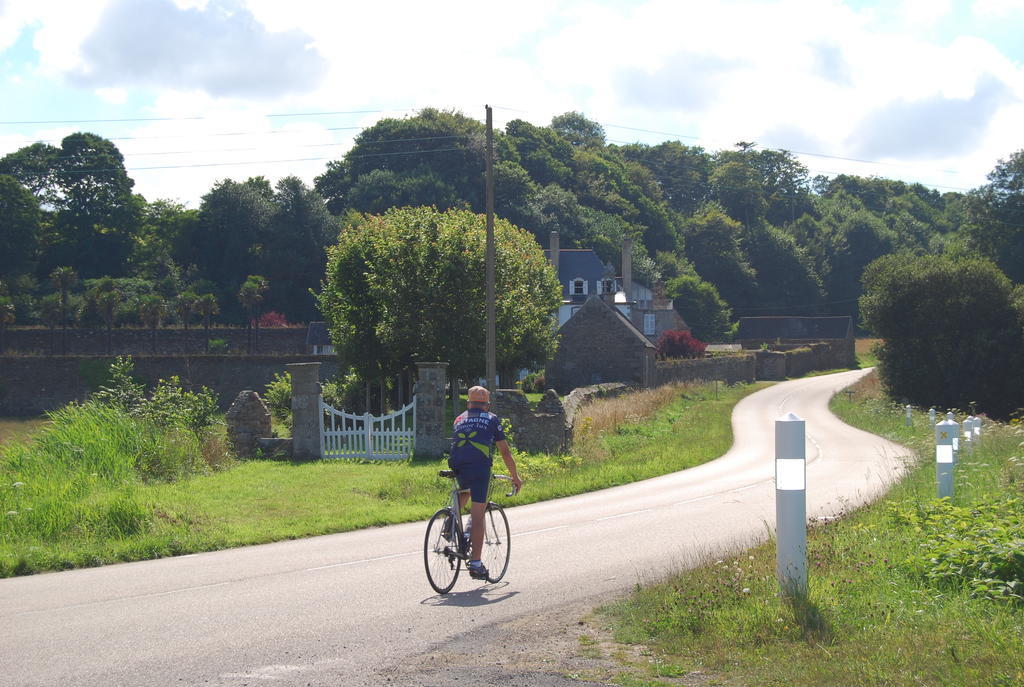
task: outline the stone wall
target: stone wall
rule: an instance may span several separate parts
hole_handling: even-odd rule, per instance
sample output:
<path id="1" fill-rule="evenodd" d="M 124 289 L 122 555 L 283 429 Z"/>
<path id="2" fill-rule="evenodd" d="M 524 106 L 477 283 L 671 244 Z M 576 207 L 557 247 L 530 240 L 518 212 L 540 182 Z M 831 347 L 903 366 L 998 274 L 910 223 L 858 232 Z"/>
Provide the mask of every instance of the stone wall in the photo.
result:
<path id="1" fill-rule="evenodd" d="M 555 390 L 548 390 L 535 412 L 530 409 L 529 402 L 522 391 L 513 389 L 496 390 L 492 397 L 491 410 L 503 419 L 507 418 L 512 426 L 514 444 L 517 449 L 529 453 L 563 453 L 568 449 L 571 437 L 571 424 L 567 424 L 566 412 Z"/>
<path id="2" fill-rule="evenodd" d="M 761 350 L 755 352 L 756 360 L 756 380 L 779 381 L 786 379 L 786 354 L 782 352 Z"/>
<path id="3" fill-rule="evenodd" d="M 552 389 L 548 389 L 537 407 L 536 411 L 532 411 L 524 394 L 518 390 L 499 390 L 492 394 L 491 410 L 503 419 L 508 419 L 512 427 L 515 449 L 530 453 L 542 452 L 555 454 L 567 452 L 571 448 L 575 418 L 580 408 L 598 398 L 607 398 L 620 395 L 631 388 L 619 383 L 611 383 L 574 389 L 564 400 Z"/>
<path id="4" fill-rule="evenodd" d="M 0 356 L 0 415 L 32 416 L 56 409 L 72 401 L 82 401 L 93 390 L 113 358 L 105 356 Z M 326 378 L 338 374 L 339 362 L 335 356 L 283 355 L 253 355 L 141 356 L 134 356 L 135 375 L 149 384 L 177 374 L 186 388 L 208 387 L 217 395 L 222 408 L 226 408 L 241 390 L 250 389 L 262 393 L 275 374 L 284 372 L 287 362 L 322 362 L 321 375 Z"/>
<path id="5" fill-rule="evenodd" d="M 743 354 L 739 355 L 717 356 L 697 359 L 665 360 L 656 362 L 656 374 L 657 386 L 673 382 L 687 382 L 721 380 L 728 384 L 750 383 L 757 379 L 757 363 L 754 354 Z"/>
<path id="6" fill-rule="evenodd" d="M 5 353 L 49 354 L 52 344 L 56 352 L 63 353 L 61 329 L 52 332 L 45 328 L 20 328 L 14 327 L 5 332 Z M 259 338 L 259 354 L 306 354 L 307 327 L 284 328 L 261 328 Z M 187 331 L 182 328 L 162 328 L 157 331 L 156 343 L 158 354 L 167 355 L 195 353 L 204 353 L 205 336 L 202 327 L 193 327 Z M 111 332 L 111 351 L 113 355 L 152 355 L 152 333 L 146 328 L 118 328 Z M 105 355 L 107 351 L 107 335 L 104 329 L 75 329 L 66 331 L 66 353 L 70 355 Z M 231 353 L 244 353 L 246 349 L 246 331 L 236 327 L 219 327 L 210 329 L 210 338 L 226 340 Z"/>

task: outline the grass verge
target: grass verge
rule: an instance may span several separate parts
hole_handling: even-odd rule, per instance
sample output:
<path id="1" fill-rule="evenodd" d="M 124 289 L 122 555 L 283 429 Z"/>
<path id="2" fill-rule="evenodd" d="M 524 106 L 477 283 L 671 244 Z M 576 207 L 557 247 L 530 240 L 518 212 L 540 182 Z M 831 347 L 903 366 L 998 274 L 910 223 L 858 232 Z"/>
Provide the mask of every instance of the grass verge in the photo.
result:
<path id="1" fill-rule="evenodd" d="M 17 450 L 0 448 L 0 500 L 7 506 L 0 511 L 0 576 L 134 560 L 268 542 L 424 519 L 443 502 L 449 484 L 436 476 L 441 461 L 393 463 L 254 461 L 241 462 L 168 481 L 144 480 L 123 471 L 123 460 L 109 480 L 72 456 L 63 467 L 48 459 L 53 426 Z M 587 432 L 571 455 L 517 455 L 526 486 L 513 505 L 570 495 L 644 479 L 699 464 L 723 454 L 732 443 L 730 419 L 733 404 L 764 385 L 716 388 L 712 385 L 678 385 L 658 400 L 642 394 L 596 403 L 583 410 Z M 50 513 L 62 513 L 59 528 L 26 527 L 25 512 L 42 521 L 43 493 Z M 96 429 L 79 429 L 80 435 L 66 437 L 62 444 L 84 456 L 103 453 L 98 436 L 94 448 L 74 448 L 83 436 L 95 437 Z M 53 471 L 27 474 L 22 468 L 28 454 L 36 455 L 35 465 L 54 465 Z M 697 445 L 681 440 L 699 429 L 706 440 Z M 604 403 L 615 403 L 610 419 L 596 416 Z"/>
<path id="2" fill-rule="evenodd" d="M 955 498 L 945 501 L 936 500 L 932 432 L 925 414 L 916 415 L 913 427 L 905 427 L 900 411 L 884 400 L 872 375 L 849 398 L 843 393 L 833 400 L 833 410 L 847 422 L 900 442 L 916 450 L 920 464 L 882 500 L 830 523 L 812 527 L 808 537 L 809 596 L 791 603 L 778 598 L 773 543 L 673 576 L 601 611 L 601 617 L 621 643 L 646 645 L 644 660 L 631 660 L 615 677 L 616 683 L 635 687 L 672 684 L 760 685 L 1023 685 L 1024 677 L 1024 620 L 1020 587 L 1024 573 L 1024 527 L 1022 523 L 1021 427 L 989 425 L 982 445 L 962 457 L 957 467 Z"/>

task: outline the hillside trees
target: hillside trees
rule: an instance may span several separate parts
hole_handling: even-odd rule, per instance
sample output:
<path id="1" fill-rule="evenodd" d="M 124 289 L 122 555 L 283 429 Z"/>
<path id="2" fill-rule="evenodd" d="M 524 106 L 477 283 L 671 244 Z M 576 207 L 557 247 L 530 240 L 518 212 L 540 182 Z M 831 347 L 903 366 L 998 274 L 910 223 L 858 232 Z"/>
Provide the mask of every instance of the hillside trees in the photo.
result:
<path id="1" fill-rule="evenodd" d="M 970 219 L 967 231 L 972 245 L 977 250 L 993 259 L 1013 281 L 1019 284 L 1024 283 L 1024 149 L 1012 154 L 1008 159 L 1000 161 L 988 176 L 989 183 L 971 193 L 967 205 Z"/>
<path id="2" fill-rule="evenodd" d="M 41 214 L 38 200 L 13 176 L 0 174 L 0 243 L 4 250 L 4 256 L 0 263 L 0 278 L 7 279 L 14 275 L 31 273 L 34 269 L 39 247 Z"/>
<path id="3" fill-rule="evenodd" d="M 864 294 L 860 300 L 861 314 L 868 329 L 884 340 L 879 350 L 879 372 L 891 397 L 925 407 L 972 409 L 976 403 L 978 410 L 1005 419 L 1024 405 L 1024 360 L 1019 353 L 1024 347 L 1024 311 L 1009 279 L 992 263 L 986 259 L 896 254 L 883 256 L 869 265 L 864 274 Z"/>
<path id="4" fill-rule="evenodd" d="M 416 360 L 448 360 L 452 376 L 468 378 L 484 371 L 484 260 L 485 246 L 484 217 L 464 210 L 439 211 L 431 208 L 396 208 L 381 216 L 367 216 L 341 234 L 338 244 L 329 249 L 327 276 L 318 300 L 340 357 L 353 366 L 363 379 L 376 379 L 408 369 Z M 552 316 L 560 302 L 560 288 L 550 267 L 530 235 L 501 219 L 495 222 L 496 274 L 497 361 L 499 372 L 542 365 L 553 353 L 555 344 Z"/>

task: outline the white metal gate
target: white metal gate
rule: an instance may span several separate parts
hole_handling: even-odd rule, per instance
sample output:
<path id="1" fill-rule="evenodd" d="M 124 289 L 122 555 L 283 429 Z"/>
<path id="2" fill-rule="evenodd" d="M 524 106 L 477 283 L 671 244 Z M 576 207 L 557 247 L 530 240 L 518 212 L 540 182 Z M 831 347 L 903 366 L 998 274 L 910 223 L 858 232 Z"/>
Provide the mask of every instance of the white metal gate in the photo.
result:
<path id="1" fill-rule="evenodd" d="M 368 413 L 360 415 L 337 410 L 320 399 L 319 403 L 321 415 L 321 457 L 379 460 L 402 460 L 412 456 L 415 442 L 416 397 L 408 405 L 387 415 L 375 416 Z"/>

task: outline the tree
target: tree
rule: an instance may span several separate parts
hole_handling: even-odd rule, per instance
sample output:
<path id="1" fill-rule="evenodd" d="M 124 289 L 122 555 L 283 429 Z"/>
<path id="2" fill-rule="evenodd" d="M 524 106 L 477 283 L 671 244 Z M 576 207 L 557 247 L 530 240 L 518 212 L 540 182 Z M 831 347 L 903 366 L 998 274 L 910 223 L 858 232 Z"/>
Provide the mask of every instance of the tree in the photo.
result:
<path id="1" fill-rule="evenodd" d="M 127 175 L 122 154 L 111 141 L 89 133 L 75 133 L 64 138 L 55 165 L 50 187 L 43 192 L 43 197 L 55 210 L 54 229 L 50 244 L 43 256 L 44 269 L 56 265 L 74 265 L 79 273 L 87 278 L 108 275 L 117 276 L 124 275 L 143 201 L 131 193 L 134 183 Z"/>
<path id="2" fill-rule="evenodd" d="M 0 263 L 0 277 L 7 278 L 14 275 L 31 273 L 34 268 L 40 243 L 40 230 L 41 214 L 38 200 L 16 179 L 12 176 L 0 174 L 0 243 L 4 248 L 4 256 Z"/>
<path id="3" fill-rule="evenodd" d="M 294 176 L 281 179 L 275 186 L 274 199 L 274 213 L 263 236 L 264 255 L 259 273 L 265 274 L 269 283 L 269 289 L 266 296 L 267 308 L 283 313 L 290 321 L 305 322 L 319 318 L 311 291 L 319 286 L 326 264 L 326 247 L 336 240 L 341 225 L 328 211 L 323 197 Z"/>
<path id="4" fill-rule="evenodd" d="M 714 285 L 703 280 L 695 274 L 683 274 L 668 281 L 666 288 L 666 295 L 673 300 L 673 307 L 690 327 L 694 336 L 703 341 L 720 341 L 726 338 L 731 328 L 731 311 L 727 303 L 722 299 Z"/>
<path id="5" fill-rule="evenodd" d="M 78 281 L 78 274 L 72 267 L 63 266 L 55 268 L 51 273 L 50 277 L 53 288 L 57 291 L 60 314 L 60 322 L 62 330 L 62 352 L 67 354 L 66 335 L 66 329 L 68 317 L 68 308 L 70 300 L 70 290 Z"/>
<path id="6" fill-rule="evenodd" d="M 268 286 L 267 280 L 259 275 L 249 275 L 239 289 L 238 296 L 239 301 L 245 309 L 247 314 L 245 321 L 247 340 L 247 352 L 251 354 L 258 349 L 259 321 L 259 309 Z M 253 334 L 255 326 L 255 337 Z"/>
<path id="7" fill-rule="evenodd" d="M 710 205 L 686 223 L 684 233 L 685 254 L 701 278 L 715 285 L 718 290 L 730 305 L 739 310 L 756 306 L 755 297 L 757 286 L 755 273 L 748 261 L 741 244 L 742 226 L 716 206 Z"/>
<path id="8" fill-rule="evenodd" d="M 203 197 L 194 233 L 187 239 L 192 252 L 182 258 L 183 264 L 196 265 L 196 277 L 214 282 L 221 297 L 230 296 L 248 276 L 257 272 L 264 260 L 263 240 L 267 237 L 269 226 L 275 212 L 272 189 L 262 177 L 253 177 L 242 183 L 229 180 L 220 181 Z M 227 316 L 240 318 L 245 315 L 237 305 L 230 309 L 224 304 Z"/>
<path id="9" fill-rule="evenodd" d="M 1014 283 L 1024 283 L 1024 149 L 1014 153 L 1006 160 L 1000 160 L 994 170 L 988 175 L 989 183 L 971 193 L 968 199 L 968 211 L 969 219 L 967 230 L 971 243 L 975 249 L 994 260 Z"/>
<path id="10" fill-rule="evenodd" d="M 396 208 L 381 216 L 367 217 L 341 234 L 338 245 L 329 248 L 326 278 L 318 299 L 339 356 L 353 367 L 364 380 L 378 379 L 408 369 L 417 360 L 449 361 L 452 377 L 467 378 L 483 373 L 485 333 L 484 272 L 485 234 L 483 217 L 461 209 L 441 212 L 431 208 Z M 497 361 L 499 371 L 538 367 L 553 355 L 555 340 L 553 315 L 560 303 L 560 287 L 540 248 L 528 233 L 500 219 L 495 221 Z"/>
<path id="11" fill-rule="evenodd" d="M 692 215 L 712 197 L 709 182 L 712 167 L 710 155 L 701 147 L 684 145 L 677 141 L 668 141 L 652 147 L 640 144 L 631 144 L 620 148 L 621 154 L 628 160 L 638 162 L 651 172 L 661 190 L 663 198 L 674 211 L 687 215 Z"/>
<path id="12" fill-rule="evenodd" d="M 62 320 L 62 309 L 58 294 L 49 294 L 40 299 L 39 304 L 39 313 L 40 319 L 43 323 L 50 331 L 50 342 L 49 351 L 52 356 L 56 353 L 55 330 Z"/>
<path id="13" fill-rule="evenodd" d="M 6 350 L 6 343 L 5 339 L 7 327 L 15 322 L 16 318 L 16 308 L 14 303 L 8 296 L 0 296 L 0 355 Z"/>
<path id="14" fill-rule="evenodd" d="M 194 291 L 186 290 L 178 295 L 174 302 L 175 311 L 187 333 L 189 329 L 191 320 L 196 311 L 199 299 L 199 297 Z"/>
<path id="15" fill-rule="evenodd" d="M 1020 389 L 1024 386 L 1024 364 L 1020 353 L 1024 346 L 1024 311 L 1015 306 L 1013 284 L 991 261 L 978 258 L 952 258 L 944 256 L 911 256 L 902 254 L 885 256 L 871 263 L 863 274 L 864 293 L 859 302 L 864 325 L 883 340 L 879 350 L 879 371 L 883 384 L 894 399 L 923 406 L 968 409 L 976 403 L 978 409 L 996 417 L 1007 418 L 1022 406 Z"/>
<path id="16" fill-rule="evenodd" d="M 102 279 L 88 292 L 87 297 L 104 322 L 107 331 L 106 344 L 106 352 L 109 356 L 112 352 L 112 331 L 117 315 L 117 309 L 123 299 L 122 293 L 118 289 L 115 281 L 108 277 Z"/>
<path id="17" fill-rule="evenodd" d="M 410 205 L 436 205 L 443 209 L 464 202 L 481 212 L 484 204 L 485 132 L 483 124 L 458 112 L 426 108 L 413 116 L 401 119 L 385 118 L 360 133 L 351 149 L 342 160 L 329 163 L 327 171 L 315 180 L 316 190 L 324 197 L 331 212 L 340 214 L 347 209 L 362 212 L 381 212 L 391 207 Z"/>
<path id="18" fill-rule="evenodd" d="M 209 354 L 209 334 L 211 323 L 212 316 L 219 314 L 219 305 L 216 296 L 212 293 L 205 293 L 199 296 L 197 303 L 197 308 L 203 319 L 204 335 L 204 352 Z"/>
<path id="19" fill-rule="evenodd" d="M 151 350 L 154 355 L 157 351 L 157 331 L 167 312 L 167 303 L 159 294 L 151 293 L 140 298 L 136 306 L 139 317 L 144 326 L 150 327 L 151 333 Z"/>
<path id="20" fill-rule="evenodd" d="M 602 148 L 605 144 L 605 129 L 598 123 L 588 119 L 581 113 L 574 111 L 553 117 L 550 127 L 563 138 L 574 146 L 582 148 Z"/>

